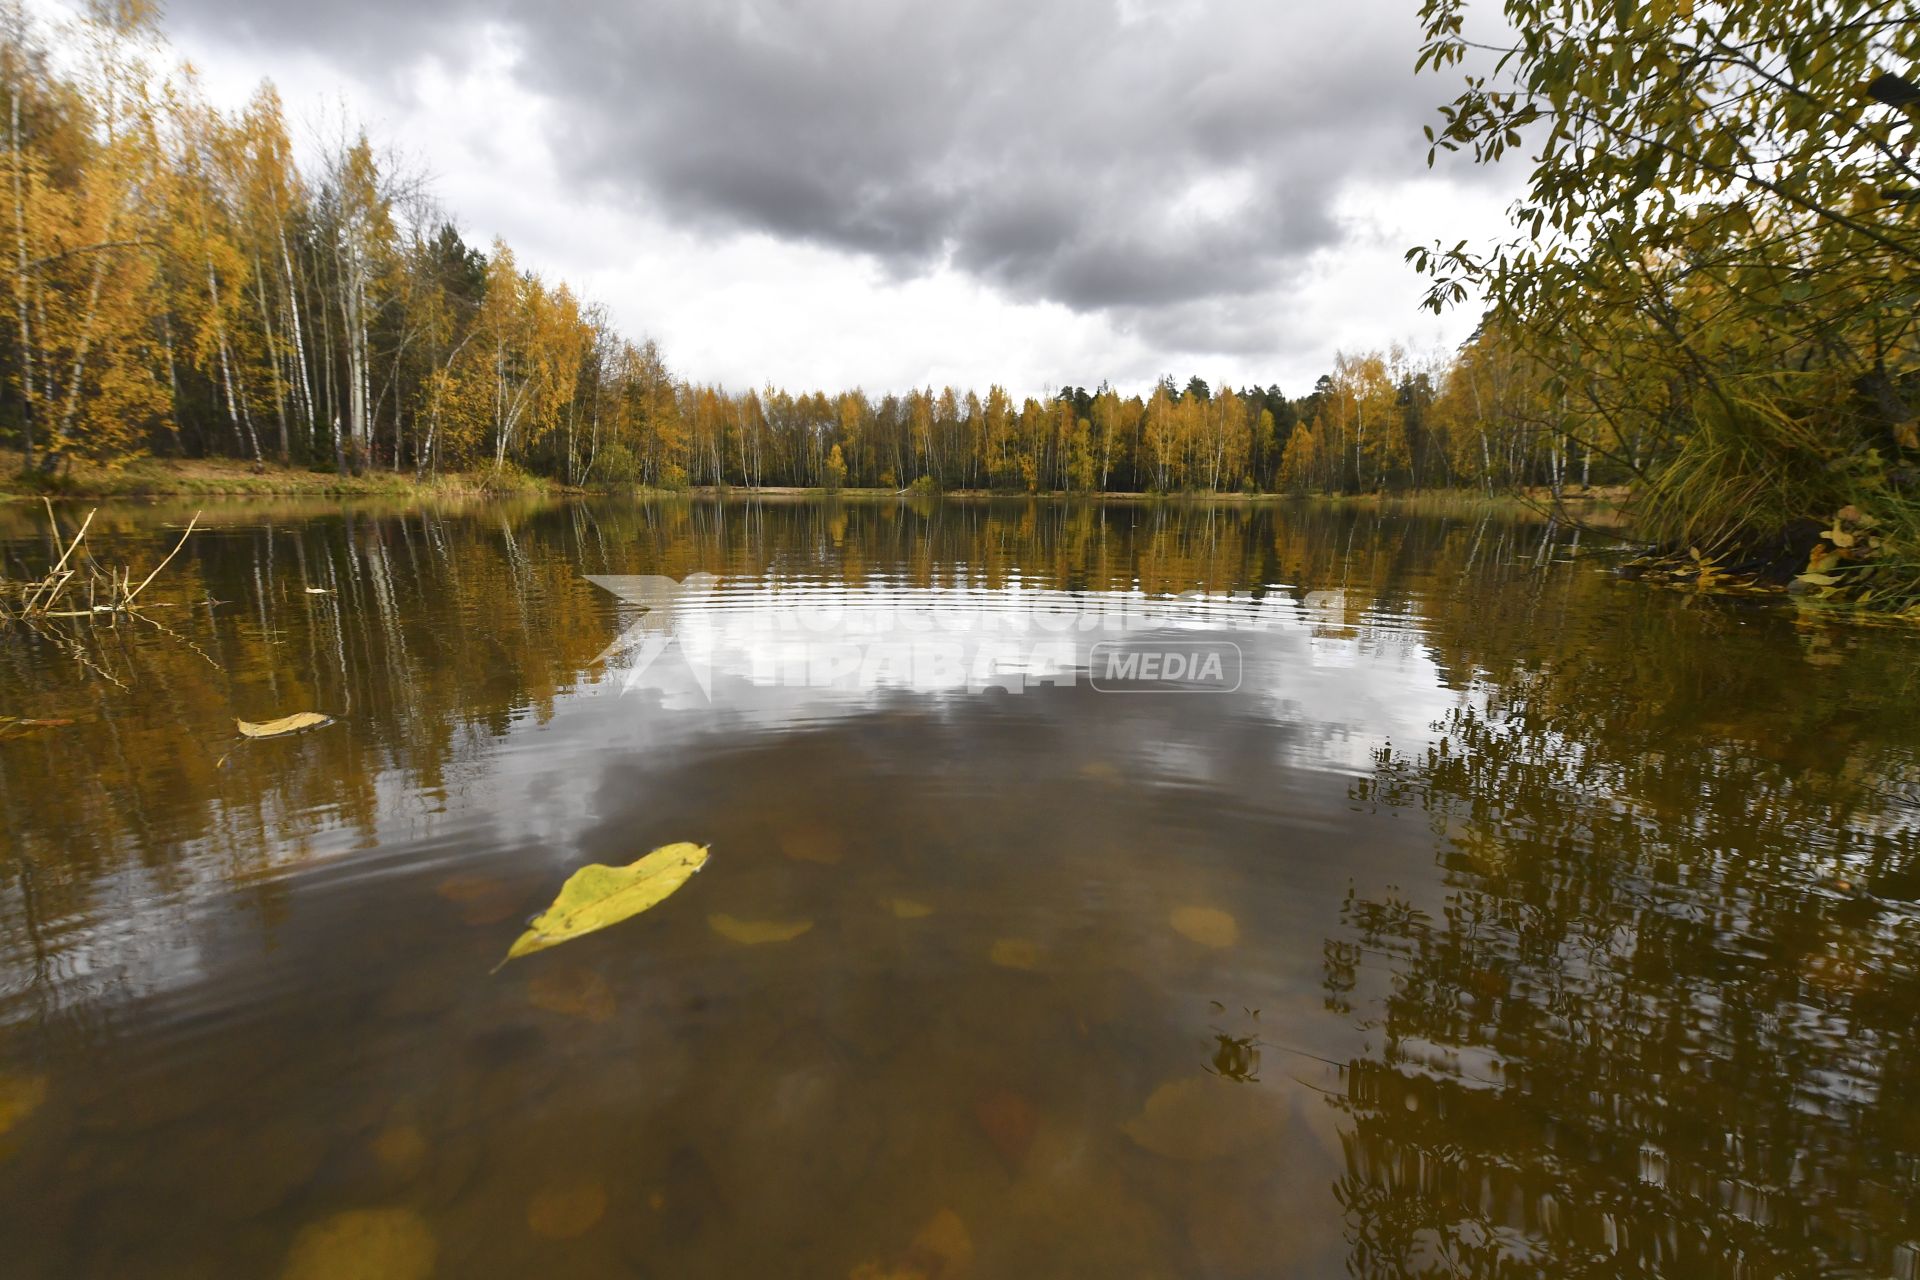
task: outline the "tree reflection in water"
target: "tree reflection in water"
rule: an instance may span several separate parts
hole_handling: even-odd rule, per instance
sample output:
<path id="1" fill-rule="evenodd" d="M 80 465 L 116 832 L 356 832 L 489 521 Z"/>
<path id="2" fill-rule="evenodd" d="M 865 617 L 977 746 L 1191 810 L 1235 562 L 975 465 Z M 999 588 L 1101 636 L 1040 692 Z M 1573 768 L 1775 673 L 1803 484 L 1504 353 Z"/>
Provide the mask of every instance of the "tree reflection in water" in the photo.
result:
<path id="1" fill-rule="evenodd" d="M 1689 1275 L 1914 1274 L 1920 1203 L 1920 979 L 1914 950 L 1920 866 L 1911 757 L 1887 749 L 1888 711 L 1844 692 L 1879 679 L 1896 690 L 1913 677 L 1899 662 L 1840 681 L 1750 658 L 1736 631 L 1660 626 L 1655 610 L 1637 632 L 1561 655 L 1527 654 L 1435 725 L 1439 740 L 1416 754 L 1385 747 L 1351 794 L 1359 805 L 1418 812 L 1431 826 L 1446 893 L 1437 911 L 1393 891 L 1351 891 L 1325 955 L 1325 992 L 1378 1039 L 1344 1069 L 1347 1171 L 1335 1187 L 1349 1224 L 1350 1270 L 1357 1275 Z"/>

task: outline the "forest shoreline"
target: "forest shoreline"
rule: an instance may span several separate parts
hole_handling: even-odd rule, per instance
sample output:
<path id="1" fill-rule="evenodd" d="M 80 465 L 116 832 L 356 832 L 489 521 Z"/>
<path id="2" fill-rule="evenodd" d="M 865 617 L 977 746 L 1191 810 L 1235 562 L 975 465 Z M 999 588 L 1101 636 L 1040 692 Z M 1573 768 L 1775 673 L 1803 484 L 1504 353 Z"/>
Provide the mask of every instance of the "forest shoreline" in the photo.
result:
<path id="1" fill-rule="evenodd" d="M 1662 587 L 1717 594 L 1806 595 L 1789 584 L 1805 551 L 1798 546 L 1757 558 L 1705 558 L 1658 549 L 1634 523 L 1634 492 L 1627 486 L 1566 486 L 1558 496 L 1543 487 L 1499 489 L 1463 486 L 1363 493 L 1184 491 L 1167 494 L 1124 491 L 1077 492 L 907 488 L 711 485 L 662 488 L 627 483 L 570 485 L 511 466 L 418 476 L 411 471 L 369 470 L 358 475 L 288 465 L 227 459 L 140 458 L 114 467 L 77 462 L 50 482 L 22 466 L 21 454 L 0 449 L 0 512 L 38 506 L 41 499 L 112 504 L 202 500 L 273 501 L 304 500 L 318 510 L 333 502 L 368 502 L 427 507 L 478 502 L 546 503 L 608 496 L 699 503 L 760 502 L 783 504 L 837 503 L 914 506 L 924 510 L 938 504 L 1032 503 L 1181 508 L 1203 506 L 1247 509 L 1295 504 L 1342 507 L 1410 517 L 1558 522 L 1641 550 L 1619 568 L 1622 575 Z M 1851 615 L 1861 612 L 1836 601 L 1830 612 Z"/>
<path id="2" fill-rule="evenodd" d="M 587 492 L 512 468 L 420 476 L 408 471 L 369 470 L 355 475 L 270 462 L 254 463 L 230 459 L 139 459 L 113 468 L 79 464 L 45 479 L 23 467 L 20 453 L 0 451 L 0 501 L 37 500 L 41 498 L 102 500 L 155 497 L 329 497 L 532 496 Z"/>
<path id="3" fill-rule="evenodd" d="M 1358 494 L 1221 491 L 1186 491 L 1167 494 L 1130 491 L 1020 493 L 983 489 L 932 491 L 863 486 L 832 489 L 796 486 L 692 486 L 675 490 L 621 484 L 570 485 L 509 467 L 418 476 L 410 471 L 369 470 L 356 475 L 290 465 L 219 458 L 191 459 L 142 458 L 113 468 L 78 463 L 46 481 L 24 468 L 19 452 L 0 450 L 0 501 L 166 497 L 318 497 L 559 496 L 615 493 L 708 499 L 907 501 L 922 497 L 962 501 L 1032 500 L 1155 503 L 1265 504 L 1309 500 L 1448 514 L 1472 511 L 1537 511 L 1553 503 L 1546 491 L 1487 491 L 1464 487 Z M 1562 503 L 1580 515 L 1616 516 L 1628 501 L 1624 487 L 1596 488 L 1562 494 Z"/>

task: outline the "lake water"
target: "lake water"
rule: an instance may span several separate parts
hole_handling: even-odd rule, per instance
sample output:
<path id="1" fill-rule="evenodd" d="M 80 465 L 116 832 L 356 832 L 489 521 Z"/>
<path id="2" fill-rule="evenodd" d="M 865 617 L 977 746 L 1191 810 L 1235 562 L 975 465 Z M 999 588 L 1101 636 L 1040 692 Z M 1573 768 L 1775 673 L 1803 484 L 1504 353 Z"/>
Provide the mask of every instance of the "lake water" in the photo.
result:
<path id="1" fill-rule="evenodd" d="M 1620 580 L 1604 546 L 1533 522 L 1318 506 L 732 502 L 399 508 L 259 504 L 218 507 L 154 587 L 148 621 L 54 624 L 0 641 L 0 853 L 0 1271 L 9 1276 L 1146 1277 L 1917 1274 L 1920 1234 L 1920 633 L 1808 623 L 1777 602 L 1699 596 Z M 490 972 L 573 869 L 683 840 L 711 846 L 707 867 L 662 904 L 626 922 Z M 87 540 L 102 564 L 157 562 L 192 508 L 104 508 Z M 1218 655 L 1221 678 L 1153 681 L 1103 666 L 1113 653 Z M 45 568 L 44 521 L 24 505 L 0 513 L 7 576 Z M 246 740 L 234 726 L 313 710 L 335 722 L 294 736 Z"/>

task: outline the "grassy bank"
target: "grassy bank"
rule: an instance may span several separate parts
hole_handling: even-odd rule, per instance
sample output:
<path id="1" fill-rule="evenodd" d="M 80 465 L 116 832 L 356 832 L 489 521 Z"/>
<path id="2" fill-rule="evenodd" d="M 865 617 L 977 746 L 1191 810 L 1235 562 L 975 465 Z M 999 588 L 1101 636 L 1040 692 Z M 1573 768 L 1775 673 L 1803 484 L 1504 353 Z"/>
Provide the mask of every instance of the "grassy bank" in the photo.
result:
<path id="1" fill-rule="evenodd" d="M 371 471 L 358 475 L 225 459 L 139 459 L 114 468 L 75 462 L 71 468 L 51 477 L 25 472 L 19 453 L 0 452 L 0 498 L 15 500 L 45 496 L 84 498 L 171 496 L 378 497 L 521 495 L 565 492 L 563 485 L 510 468 L 416 478 L 411 472 Z"/>
<path id="2" fill-rule="evenodd" d="M 20 453 L 0 450 L 0 499 L 154 497 L 414 498 L 421 497 L 548 496 L 587 492 L 622 492 L 637 496 L 793 500 L 907 501 L 920 496 L 965 501 L 1030 499 L 1114 503 L 1176 503 L 1269 504 L 1301 500 L 1292 494 L 1238 492 L 1157 494 L 1132 492 L 1068 493 L 1057 491 L 1032 493 L 957 488 L 937 494 L 883 487 L 845 487 L 838 490 L 785 486 L 706 486 L 670 491 L 624 486 L 578 489 L 510 467 L 417 477 L 410 472 L 369 471 L 358 475 L 229 459 L 139 459 L 113 468 L 78 462 L 52 478 L 25 472 Z M 1396 494 L 1318 495 L 1306 500 L 1379 507 L 1410 514 L 1455 515 L 1549 510 L 1553 499 L 1543 491 L 1486 493 L 1480 490 L 1448 489 Z M 1562 495 L 1564 508 L 1580 518 L 1595 516 L 1609 524 L 1625 501 L 1625 490 L 1599 489 Z"/>
<path id="3" fill-rule="evenodd" d="M 1124 491 L 1085 492 L 953 489 L 930 493 L 890 488 L 848 486 L 837 490 L 788 486 L 698 486 L 678 492 L 700 498 L 725 498 L 888 501 L 927 497 L 964 501 L 1089 501 L 1105 503 L 1141 503 L 1278 504 L 1301 501 L 1382 508 L 1406 514 L 1465 515 L 1488 513 L 1552 513 L 1556 505 L 1552 495 L 1544 490 L 1486 492 L 1479 489 L 1440 489 L 1393 493 L 1299 495 L 1288 493 L 1235 491 L 1156 493 Z M 1558 507 L 1571 517 L 1611 527 L 1623 524 L 1628 492 L 1624 487 L 1595 487 L 1586 491 L 1571 489 L 1562 493 Z"/>
<path id="4" fill-rule="evenodd" d="M 1464 516 L 1522 514 L 1555 517 L 1594 529 L 1621 532 L 1629 526 L 1628 508 L 1631 494 L 1625 486 L 1565 488 L 1557 497 L 1549 489 L 1537 488 L 1488 492 L 1482 489 L 1435 489 L 1406 493 L 1376 493 L 1349 495 L 1313 495 L 1308 501 L 1377 508 L 1407 515 Z"/>

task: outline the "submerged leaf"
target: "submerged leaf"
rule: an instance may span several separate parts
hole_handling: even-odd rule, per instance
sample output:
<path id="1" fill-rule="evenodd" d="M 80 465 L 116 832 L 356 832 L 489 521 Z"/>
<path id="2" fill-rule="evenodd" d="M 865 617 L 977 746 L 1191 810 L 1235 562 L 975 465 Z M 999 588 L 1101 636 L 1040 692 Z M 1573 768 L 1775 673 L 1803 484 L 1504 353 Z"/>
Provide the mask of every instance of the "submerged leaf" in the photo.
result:
<path id="1" fill-rule="evenodd" d="M 282 1280 L 423 1280 L 433 1273 L 437 1246 L 431 1230 L 417 1214 L 408 1209 L 349 1210 L 303 1228 L 293 1244 Z"/>
<path id="2" fill-rule="evenodd" d="M 711 914 L 707 920 L 712 930 L 733 942 L 745 945 L 755 945 L 790 941 L 806 933 L 813 928 L 815 922 L 810 919 L 791 921 L 762 921 L 744 920 L 724 914 Z"/>
<path id="3" fill-rule="evenodd" d="M 1214 908 L 1188 905 L 1176 908 L 1171 915 L 1171 924 L 1174 930 L 1190 940 L 1209 947 L 1222 948 L 1233 946 L 1239 938 L 1237 922 L 1232 915 Z"/>
<path id="4" fill-rule="evenodd" d="M 611 988 L 599 974 L 587 969 L 561 968 L 541 971 L 527 983 L 529 1000 L 536 1006 L 547 1011 L 588 1020 L 595 1023 L 605 1023 L 612 1019 L 616 1006 Z"/>
<path id="5" fill-rule="evenodd" d="M 983 1132 L 1010 1172 L 1017 1172 L 1024 1163 L 1038 1131 L 1040 1118 L 1032 1103 L 1021 1094 L 1007 1089 L 999 1089 L 977 1096 L 974 1105 L 975 1117 Z"/>
<path id="6" fill-rule="evenodd" d="M 972 1260 L 974 1251 L 970 1235 L 958 1214 L 948 1208 L 936 1213 L 916 1235 L 911 1246 L 911 1259 L 924 1267 L 929 1275 L 944 1278 L 955 1277 L 967 1269 Z"/>
<path id="7" fill-rule="evenodd" d="M 708 861 L 708 847 L 682 842 L 658 848 L 626 867 L 591 864 L 574 872 L 562 887 L 552 906 L 531 921 L 528 928 L 513 944 L 501 963 L 532 954 L 616 924 L 658 904 L 680 887 Z"/>
<path id="8" fill-rule="evenodd" d="M 883 900 L 883 904 L 897 919 L 906 920 L 925 918 L 933 913 L 933 907 L 913 899 L 896 897 Z"/>
<path id="9" fill-rule="evenodd" d="M 782 832 L 779 841 L 782 852 L 790 859 L 822 865 L 836 865 L 842 860 L 845 850 L 844 842 L 837 830 L 818 824 L 800 823 Z"/>
<path id="10" fill-rule="evenodd" d="M 299 732 L 307 729 L 321 727 L 333 723 L 332 717 L 316 712 L 301 712 L 266 722 L 257 723 L 240 720 L 235 721 L 239 733 L 246 738 L 271 738 Z"/>
<path id="11" fill-rule="evenodd" d="M 0 1134 L 5 1134 L 27 1118 L 44 1103 L 47 1093 L 48 1083 L 45 1076 L 18 1076 L 0 1073 Z"/>
<path id="12" fill-rule="evenodd" d="M 949 1209 L 941 1209 L 929 1220 L 914 1237 L 904 1257 L 891 1262 L 869 1262 L 854 1267 L 849 1280 L 958 1280 L 970 1267 L 975 1252 L 970 1235 L 958 1214 Z"/>
<path id="13" fill-rule="evenodd" d="M 496 878 L 468 873 L 457 873 L 439 882 L 435 889 L 437 895 L 459 907 L 462 920 L 470 926 L 493 925 L 521 912 L 522 894 L 512 886 Z"/>
<path id="14" fill-rule="evenodd" d="M 1286 1112 L 1274 1095 L 1257 1085 L 1239 1083 L 1204 1074 L 1169 1081 L 1153 1091 L 1139 1115 L 1121 1127 L 1128 1137 L 1144 1149 L 1170 1159 L 1185 1161 L 1209 1160 L 1232 1154 L 1265 1141 L 1283 1125 Z"/>
<path id="15" fill-rule="evenodd" d="M 1003 938 L 993 941 L 989 953 L 989 959 L 993 964 L 1003 967 L 1025 970 L 1031 970 L 1037 967 L 1040 957 L 1039 946 L 1031 940 L 1019 938 Z"/>
<path id="16" fill-rule="evenodd" d="M 584 1181 L 542 1189 L 531 1199 L 527 1212 L 528 1226 L 535 1235 L 552 1240 L 572 1239 L 584 1234 L 599 1222 L 605 1213 L 607 1198 L 604 1188 L 598 1182 Z"/>
<path id="17" fill-rule="evenodd" d="M 381 1130 L 371 1142 L 371 1150 L 381 1165 L 393 1170 L 410 1170 L 416 1167 L 426 1154 L 426 1140 L 417 1126 L 410 1123 L 394 1123 Z"/>

